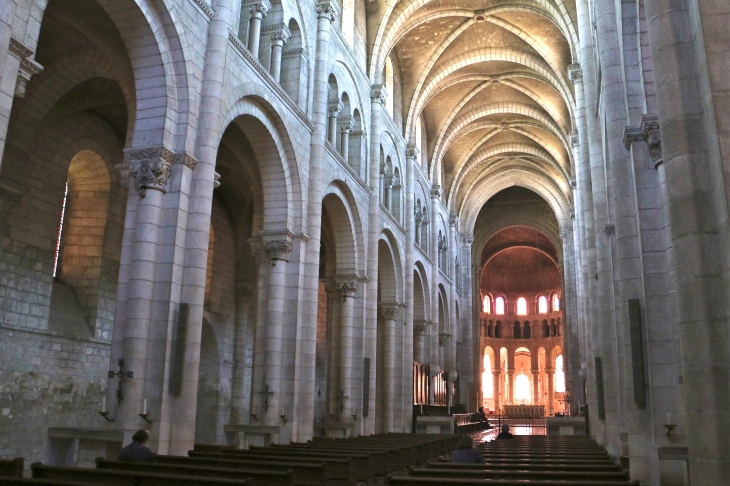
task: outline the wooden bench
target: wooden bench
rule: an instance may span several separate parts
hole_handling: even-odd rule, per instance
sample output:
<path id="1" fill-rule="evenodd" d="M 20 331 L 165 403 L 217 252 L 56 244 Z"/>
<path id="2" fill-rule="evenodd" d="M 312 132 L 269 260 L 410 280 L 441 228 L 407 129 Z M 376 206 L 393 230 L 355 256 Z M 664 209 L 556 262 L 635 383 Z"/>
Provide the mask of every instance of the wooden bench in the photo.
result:
<path id="1" fill-rule="evenodd" d="M 579 481 L 531 480 L 527 482 L 523 480 L 478 479 L 446 478 L 433 478 L 421 477 L 399 476 L 392 475 L 387 478 L 386 485 L 391 486 L 418 486 L 426 484 L 435 484 L 445 486 L 472 485 L 507 486 L 638 486 L 639 482 L 623 481 Z"/>
<path id="2" fill-rule="evenodd" d="M 27 478 L 7 477 L 3 477 L 0 483 L 4 486 L 24 486 L 28 485 L 41 486 L 98 486 L 98 483 L 62 480 Z"/>
<path id="3" fill-rule="evenodd" d="M 484 469 L 485 467 L 494 468 L 501 470 L 540 470 L 549 471 L 553 470 L 560 471 L 585 471 L 586 465 L 558 464 L 545 463 L 539 464 L 526 464 L 522 463 L 502 464 L 467 464 L 432 461 L 426 464 L 426 468 L 443 469 Z M 608 472 L 615 471 L 622 471 L 619 465 L 611 463 L 612 464 L 591 465 L 590 469 L 594 471 L 604 471 Z"/>
<path id="4" fill-rule="evenodd" d="M 288 460 L 272 461 L 260 459 L 213 458 L 199 457 L 164 456 L 157 455 L 157 462 L 163 464 L 225 468 L 255 468 L 261 470 L 273 470 L 278 471 L 289 469 L 295 472 L 295 485 L 300 486 L 351 486 L 355 480 L 349 479 L 346 472 L 344 479 L 339 479 L 330 472 L 330 464 L 326 462 L 292 462 Z"/>
<path id="5" fill-rule="evenodd" d="M 387 455 L 382 453 L 360 452 L 346 452 L 339 450 L 326 449 L 318 450 L 313 449 L 307 450 L 296 448 L 262 448 L 252 447 L 248 452 L 257 452 L 261 454 L 272 454 L 288 456 L 293 460 L 303 457 L 313 457 L 322 460 L 329 458 L 349 459 L 352 463 L 352 471 L 356 481 L 372 482 L 376 476 L 383 476 L 387 475 L 388 467 Z"/>
<path id="6" fill-rule="evenodd" d="M 145 463 L 111 460 L 103 458 L 96 458 L 96 467 L 101 470 L 124 471 L 135 473 L 156 473 L 170 475 L 181 475 L 195 477 L 234 479 L 251 478 L 257 486 L 295 486 L 295 473 L 286 467 L 275 471 L 252 468 L 228 468 L 157 463 Z"/>
<path id="7" fill-rule="evenodd" d="M 373 474 L 376 476 L 385 476 L 390 473 L 396 473 L 405 470 L 412 464 L 411 457 L 412 455 L 410 449 L 398 448 L 394 446 L 384 447 L 368 445 L 352 444 L 346 444 L 342 442 L 334 444 L 309 443 L 302 444 L 296 443 L 289 445 L 273 445 L 272 450 L 285 450 L 328 452 L 332 452 L 345 455 L 352 453 L 362 454 L 363 453 L 371 455 L 374 463 Z M 250 449 L 257 449 L 255 446 Z"/>
<path id="8" fill-rule="evenodd" d="M 601 471 L 585 470 L 581 471 L 511 470 L 504 470 L 491 468 L 473 469 L 460 469 L 448 468 L 444 469 L 424 468 L 411 468 L 408 475 L 416 477 L 430 477 L 451 478 L 455 477 L 467 479 L 493 479 L 526 480 L 597 481 L 628 481 L 627 475 L 622 471 Z"/>
<path id="9" fill-rule="evenodd" d="M 0 477 L 23 477 L 24 458 L 5 459 L 0 458 Z"/>
<path id="10" fill-rule="evenodd" d="M 255 484 L 250 478 L 232 479 L 223 479 L 166 474 L 138 472 L 117 471 L 86 468 L 59 466 L 46 466 L 39 463 L 31 464 L 32 477 L 36 479 L 63 480 L 73 483 L 101 485 L 108 486 L 239 486 Z"/>
<path id="11" fill-rule="evenodd" d="M 297 454 L 275 453 L 269 450 L 242 450 L 215 452 L 207 452 L 189 451 L 188 456 L 192 458 L 239 460 L 282 461 L 327 464 L 329 469 L 330 479 L 334 479 L 350 481 L 360 481 L 369 482 L 372 477 L 369 471 L 369 458 L 354 458 L 323 454 L 312 453 L 308 454 Z"/>

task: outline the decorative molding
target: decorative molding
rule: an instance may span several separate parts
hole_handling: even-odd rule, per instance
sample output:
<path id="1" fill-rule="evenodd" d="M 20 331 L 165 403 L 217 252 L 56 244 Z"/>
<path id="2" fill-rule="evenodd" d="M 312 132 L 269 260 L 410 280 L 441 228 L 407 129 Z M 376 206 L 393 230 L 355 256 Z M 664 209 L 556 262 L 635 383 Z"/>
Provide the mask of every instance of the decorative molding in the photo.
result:
<path id="1" fill-rule="evenodd" d="M 338 123 L 342 131 L 351 131 L 355 124 L 355 120 L 353 116 L 349 115 L 342 115 L 338 117 Z"/>
<path id="2" fill-rule="evenodd" d="M 631 144 L 636 141 L 640 141 L 644 140 L 644 136 L 642 132 L 641 128 L 637 127 L 626 126 L 623 135 L 622 140 L 626 148 L 629 149 L 631 148 Z"/>
<path id="3" fill-rule="evenodd" d="M 647 142 L 650 159 L 654 162 L 654 167 L 656 168 L 663 163 L 663 156 L 661 144 L 661 134 L 660 132 L 658 116 L 654 115 L 643 115 L 642 118 L 641 129 Z"/>
<path id="4" fill-rule="evenodd" d="M 425 323 L 415 323 L 414 321 L 413 333 L 417 336 L 425 336 L 426 331 L 426 327 Z"/>
<path id="5" fill-rule="evenodd" d="M 16 57 L 21 60 L 30 57 L 34 54 L 34 51 L 26 46 L 16 39 L 11 37 L 9 45 L 9 52 Z"/>
<path id="6" fill-rule="evenodd" d="M 442 194 L 442 190 L 440 185 L 433 185 L 430 192 L 431 198 L 441 198 Z"/>
<path id="7" fill-rule="evenodd" d="M 213 185 L 214 183 L 214 189 L 216 189 L 221 186 L 220 178 L 221 180 L 221 176 L 219 173 L 215 172 L 214 173 L 214 180 Z"/>
<path id="8" fill-rule="evenodd" d="M 30 80 L 32 76 L 39 73 L 43 70 L 43 66 L 41 65 L 32 58 L 34 51 L 15 39 L 11 37 L 9 47 L 9 52 L 20 60 L 17 79 L 14 93 L 14 97 L 21 98 L 25 97 L 27 84 Z"/>
<path id="9" fill-rule="evenodd" d="M 309 61 L 309 57 L 304 48 L 298 47 L 300 48 L 293 48 L 286 50 L 282 52 L 282 58 L 301 56 L 303 58 L 308 62 Z"/>
<path id="10" fill-rule="evenodd" d="M 324 18 L 328 19 L 331 23 L 335 22 L 335 21 L 340 13 L 339 6 L 336 1 L 330 0 L 318 0 L 316 10 L 318 18 Z"/>
<path id="11" fill-rule="evenodd" d="M 449 219 L 449 226 L 454 227 L 458 224 L 458 218 L 456 215 L 452 214 Z"/>
<path id="12" fill-rule="evenodd" d="M 133 148 L 124 150 L 125 158 L 129 166 L 129 173 L 135 180 L 137 184 L 137 188 L 140 196 L 145 198 L 147 189 L 154 189 L 165 193 L 167 183 L 171 175 L 175 154 L 164 146 L 159 146 L 155 147 Z"/>
<path id="13" fill-rule="evenodd" d="M 338 99 L 332 99 L 328 101 L 328 110 L 329 116 L 336 116 L 341 112 L 344 107 L 343 103 Z"/>
<path id="14" fill-rule="evenodd" d="M 291 32 L 287 26 L 282 23 L 277 24 L 265 27 L 261 31 L 262 34 L 270 34 L 272 41 L 276 41 L 280 40 L 285 44 L 291 36 Z"/>
<path id="15" fill-rule="evenodd" d="M 335 288 L 341 291 L 342 298 L 344 300 L 348 297 L 354 298 L 356 295 L 358 285 L 358 281 L 335 281 Z"/>
<path id="16" fill-rule="evenodd" d="M 263 245 L 271 261 L 272 259 L 272 266 L 275 266 L 275 261 L 279 260 L 288 262 L 290 254 L 292 250 L 292 243 L 287 239 L 285 240 L 278 240 L 266 241 Z"/>
<path id="17" fill-rule="evenodd" d="M 174 163 L 177 165 L 183 165 L 194 171 L 199 161 L 193 156 L 186 153 L 182 154 L 176 154 L 174 158 Z"/>
<path id="18" fill-rule="evenodd" d="M 583 81 L 583 75 L 582 70 L 580 64 L 575 63 L 568 66 L 568 74 L 571 81 L 574 85 L 578 83 Z"/>
<path id="19" fill-rule="evenodd" d="M 259 74 L 263 78 L 268 81 L 270 88 L 278 94 L 281 100 L 288 105 L 291 110 L 299 117 L 302 122 L 310 131 L 314 131 L 314 125 L 305 112 L 297 105 L 280 85 L 276 82 L 272 76 L 263 66 L 257 58 L 252 55 L 233 31 L 229 29 L 229 41 L 235 46 L 238 53 L 251 64 L 251 65 Z"/>
<path id="20" fill-rule="evenodd" d="M 377 103 L 384 104 L 388 93 L 383 84 L 373 84 L 371 87 L 371 91 L 370 95 L 373 102 Z"/>
<path id="21" fill-rule="evenodd" d="M 192 0 L 193 4 L 198 6 L 200 11 L 211 19 L 212 19 L 214 15 L 214 11 L 210 5 L 204 0 Z"/>
<path id="22" fill-rule="evenodd" d="M 615 234 L 615 224 L 606 224 L 604 230 L 605 234 L 608 236 Z"/>

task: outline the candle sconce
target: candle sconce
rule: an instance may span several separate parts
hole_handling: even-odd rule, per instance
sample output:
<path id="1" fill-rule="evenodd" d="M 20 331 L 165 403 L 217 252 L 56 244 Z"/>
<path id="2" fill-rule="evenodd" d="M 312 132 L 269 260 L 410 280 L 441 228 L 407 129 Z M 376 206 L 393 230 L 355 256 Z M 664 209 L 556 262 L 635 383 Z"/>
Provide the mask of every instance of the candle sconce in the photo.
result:
<path id="1" fill-rule="evenodd" d="M 357 421 L 357 417 L 358 417 L 356 409 L 353 409 L 351 415 L 353 419 L 353 422 Z"/>
<path id="2" fill-rule="evenodd" d="M 139 414 L 138 414 L 143 420 L 149 424 L 151 424 L 154 422 L 147 418 L 149 415 L 149 413 L 141 413 Z"/>
<path id="3" fill-rule="evenodd" d="M 250 412 L 250 416 L 252 417 L 254 421 L 259 421 L 258 414 L 253 412 Z"/>
<path id="4" fill-rule="evenodd" d="M 345 407 L 345 400 L 350 398 L 348 397 L 350 396 L 345 395 L 344 389 L 343 391 L 342 389 L 339 397 L 340 399 L 340 411 L 343 411 Z"/>
<path id="5" fill-rule="evenodd" d="M 286 422 L 287 424 L 287 417 L 284 411 L 285 410 L 281 410 L 279 416 L 285 424 Z"/>
<path id="6" fill-rule="evenodd" d="M 666 436 L 669 437 L 671 433 L 671 431 L 678 425 L 674 424 L 663 424 L 663 425 L 667 430 Z"/>
<path id="7" fill-rule="evenodd" d="M 98 412 L 106 421 L 110 422 L 114 422 L 114 420 L 113 418 L 109 418 L 109 412 L 107 411 L 103 411 L 103 410 Z"/>
<path id="8" fill-rule="evenodd" d="M 275 393 L 268 384 L 265 384 L 265 388 L 262 392 L 258 392 L 264 395 L 264 411 L 267 411 L 269 407 L 269 403 L 268 401 L 269 397 L 273 396 Z"/>

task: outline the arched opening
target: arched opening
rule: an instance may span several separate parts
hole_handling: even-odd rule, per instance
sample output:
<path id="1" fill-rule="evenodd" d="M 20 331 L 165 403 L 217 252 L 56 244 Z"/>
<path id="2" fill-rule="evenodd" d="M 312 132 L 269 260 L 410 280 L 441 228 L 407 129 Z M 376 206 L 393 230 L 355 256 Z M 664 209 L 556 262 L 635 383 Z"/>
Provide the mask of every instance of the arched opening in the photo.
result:
<path id="1" fill-rule="evenodd" d="M 539 314 L 547 314 L 548 312 L 548 303 L 547 299 L 544 295 L 540 295 L 538 299 L 538 310 Z"/>
<path id="2" fill-rule="evenodd" d="M 517 315 L 527 315 L 527 303 L 525 298 L 520 296 L 517 300 Z"/>
<path id="3" fill-rule="evenodd" d="M 309 65 L 308 56 L 304 48 L 301 31 L 299 25 L 296 20 L 292 18 L 288 23 L 288 28 L 290 33 L 290 37 L 284 48 L 282 55 L 280 81 L 282 87 L 292 99 L 302 110 L 306 110 L 308 106 L 309 76 Z"/>
<path id="4" fill-rule="evenodd" d="M 495 299 L 495 314 L 500 315 L 504 315 L 505 313 L 505 300 L 503 297 L 499 296 Z"/>

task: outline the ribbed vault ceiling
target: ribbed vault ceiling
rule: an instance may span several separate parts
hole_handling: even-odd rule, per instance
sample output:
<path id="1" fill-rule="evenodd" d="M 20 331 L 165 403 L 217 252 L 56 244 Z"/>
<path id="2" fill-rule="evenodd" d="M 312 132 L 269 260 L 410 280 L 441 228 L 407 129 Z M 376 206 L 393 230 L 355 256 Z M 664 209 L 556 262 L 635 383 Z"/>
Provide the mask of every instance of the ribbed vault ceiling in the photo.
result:
<path id="1" fill-rule="evenodd" d="M 571 205 L 572 156 L 569 136 L 573 125 L 574 92 L 568 73 L 577 43 L 574 2 L 557 0 L 403 0 L 399 2 L 379 2 L 381 21 L 369 34 L 372 47 L 371 77 L 382 71 L 387 55 L 395 57 L 399 68 L 403 101 L 403 119 L 406 139 L 413 141 L 416 116 L 421 116 L 427 138 L 426 159 L 431 180 L 441 184 L 448 209 L 462 216 L 475 204 L 482 204 L 491 180 L 508 175 L 515 180 L 525 180 L 548 189 L 557 206 L 568 209 Z"/>

